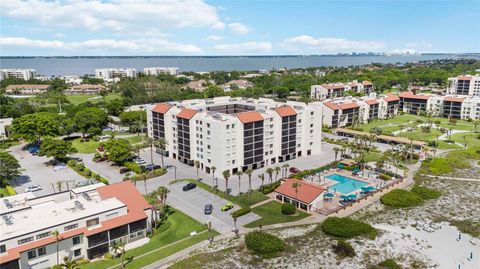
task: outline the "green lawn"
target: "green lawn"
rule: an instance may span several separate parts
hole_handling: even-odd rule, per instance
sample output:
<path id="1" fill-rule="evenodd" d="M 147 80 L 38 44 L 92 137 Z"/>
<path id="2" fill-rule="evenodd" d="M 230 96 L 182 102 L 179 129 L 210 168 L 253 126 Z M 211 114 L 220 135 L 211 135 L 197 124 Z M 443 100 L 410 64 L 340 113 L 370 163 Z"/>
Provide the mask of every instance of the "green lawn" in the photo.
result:
<path id="1" fill-rule="evenodd" d="M 89 101 L 92 103 L 96 103 L 102 101 L 103 97 L 102 99 L 100 95 L 66 95 L 67 100 L 71 102 L 72 104 L 77 105 L 81 103 L 85 103 L 85 102 Z M 110 93 L 104 98 L 107 102 L 112 100 L 121 98 L 120 94 L 114 93 Z"/>
<path id="2" fill-rule="evenodd" d="M 72 145 L 77 149 L 78 153 L 87 154 L 95 153 L 97 148 L 100 144 L 101 142 L 92 140 L 91 138 L 88 142 L 80 142 L 80 138 L 72 141 Z M 117 137 L 120 138 L 125 139 L 131 143 L 132 144 L 138 143 L 143 141 L 144 137 L 142 136 L 130 136 L 132 137 L 127 137 L 121 138 L 123 137 Z"/>
<path id="3" fill-rule="evenodd" d="M 209 185 L 199 181 L 192 179 L 188 179 L 184 181 L 196 183 L 198 187 L 217 195 L 218 196 L 229 201 L 242 207 L 246 207 L 251 206 L 269 198 L 259 191 L 255 190 L 248 194 L 242 194 L 241 196 L 225 195 L 225 192 L 220 190 L 216 191 Z M 232 177 L 229 181 L 229 185 L 237 183 L 238 185 L 238 177 Z M 235 183 L 235 179 L 237 179 L 236 181 Z"/>
<path id="4" fill-rule="evenodd" d="M 125 255 L 126 258 L 133 257 L 133 260 L 126 265 L 125 268 L 139 268 L 152 263 L 208 238 L 208 231 L 190 238 L 190 232 L 195 231 L 198 233 L 207 230 L 206 226 L 200 223 L 178 210 L 171 208 L 172 212 L 164 223 L 159 228 L 156 234 L 151 238 L 150 242 L 140 247 L 127 251 Z M 104 269 L 113 266 L 119 267 L 120 259 L 114 259 L 110 260 L 103 260 L 96 262 L 83 265 L 81 268 L 88 269 Z M 166 248 L 154 252 L 139 258 L 134 258 L 138 256 L 176 242 L 185 238 L 189 238 L 184 241 L 176 243 Z"/>
<path id="5" fill-rule="evenodd" d="M 383 154 L 382 153 L 374 152 L 370 152 L 365 154 L 364 159 L 365 162 L 374 162 L 379 160 L 383 158 Z M 361 160 L 359 159 L 361 158 L 356 158 L 357 161 Z"/>
<path id="6" fill-rule="evenodd" d="M 394 118 L 390 119 L 382 120 L 375 120 L 367 124 L 362 124 L 358 126 L 364 131 L 370 131 L 372 128 L 377 127 L 381 128 L 383 132 L 388 133 L 399 130 L 406 127 L 405 125 L 413 124 L 419 117 L 414 115 L 407 114 L 403 115 L 399 115 Z"/>
<path id="7" fill-rule="evenodd" d="M 442 135 L 444 133 L 442 133 L 438 130 L 434 128 L 430 128 L 430 132 L 424 133 L 419 127 L 418 129 L 411 131 L 407 131 L 399 133 L 398 136 L 403 137 L 405 137 L 412 140 L 419 140 L 424 141 L 435 140 L 437 137 Z"/>
<path id="8" fill-rule="evenodd" d="M 299 220 L 310 216 L 310 215 L 301 210 L 297 210 L 297 215 L 285 215 L 281 213 L 281 203 L 274 201 L 270 202 L 254 208 L 252 208 L 252 212 L 256 213 L 256 214 L 261 216 L 262 218 L 253 222 L 244 225 L 244 227 L 251 228 L 257 227 L 260 225 L 264 226 L 269 225 L 280 223 L 290 222 Z"/>
<path id="9" fill-rule="evenodd" d="M 454 134 L 451 136 L 451 140 L 455 141 L 463 145 L 466 141 L 467 146 L 480 145 L 480 139 L 478 138 L 480 135 L 480 133 L 477 133 L 469 132 L 467 133 L 460 133 Z"/>

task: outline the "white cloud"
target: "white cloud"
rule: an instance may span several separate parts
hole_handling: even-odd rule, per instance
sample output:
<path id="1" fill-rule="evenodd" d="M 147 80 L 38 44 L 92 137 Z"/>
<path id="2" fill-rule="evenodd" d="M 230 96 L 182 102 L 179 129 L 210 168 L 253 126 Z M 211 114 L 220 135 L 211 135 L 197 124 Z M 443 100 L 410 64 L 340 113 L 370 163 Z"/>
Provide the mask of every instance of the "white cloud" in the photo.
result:
<path id="1" fill-rule="evenodd" d="M 58 40 L 35 40 L 22 37 L 0 37 L 0 46 L 22 47 L 46 49 L 54 49 L 57 51 L 72 52 L 76 53 L 93 55 L 96 51 L 97 54 L 108 54 L 122 52 L 144 54 L 167 53 L 194 54 L 201 53 L 202 51 L 199 47 L 189 44 L 182 44 L 163 39 L 157 39 L 153 38 L 149 39 L 122 40 L 108 39 L 95 39 L 76 42 L 66 42 Z"/>
<path id="2" fill-rule="evenodd" d="M 331 51 L 362 50 L 375 51 L 384 48 L 385 46 L 384 42 L 380 41 L 359 41 L 340 38 L 314 38 L 308 35 L 301 35 L 285 39 L 284 42 L 291 44 L 302 45 L 308 46 L 312 49 L 316 50 Z"/>
<path id="3" fill-rule="evenodd" d="M 432 48 L 433 46 L 432 44 L 425 41 L 420 41 L 422 42 L 410 42 L 405 44 L 406 47 L 409 48 Z"/>
<path id="4" fill-rule="evenodd" d="M 235 22 L 236 23 L 232 23 L 228 24 L 228 28 L 232 31 L 237 34 L 242 34 L 240 35 L 246 34 L 250 32 L 250 28 L 247 26 L 241 23 Z"/>
<path id="5" fill-rule="evenodd" d="M 210 35 L 211 36 L 207 36 L 206 39 L 206 40 L 217 41 L 222 40 L 223 38 L 222 36 Z"/>
<path id="6" fill-rule="evenodd" d="M 269 42 L 261 42 L 254 41 L 250 42 L 241 43 L 233 44 L 223 44 L 214 46 L 214 49 L 218 51 L 227 53 L 231 54 L 235 54 L 250 53 L 259 54 L 267 52 L 270 52 L 272 48 L 272 44 Z"/>
<path id="7" fill-rule="evenodd" d="M 201 0 L 114 0 L 109 2 L 97 0 L 81 0 L 69 1 L 7 0 L 2 2 L 2 7 L 0 13 L 2 17 L 8 17 L 36 22 L 44 26 L 50 26 L 54 25 L 66 27 L 85 29 L 92 31 L 97 31 L 106 29 L 116 31 L 137 31 L 142 30 L 187 27 L 210 27 L 216 29 L 225 29 L 225 24 L 220 20 L 216 7 L 208 4 Z"/>

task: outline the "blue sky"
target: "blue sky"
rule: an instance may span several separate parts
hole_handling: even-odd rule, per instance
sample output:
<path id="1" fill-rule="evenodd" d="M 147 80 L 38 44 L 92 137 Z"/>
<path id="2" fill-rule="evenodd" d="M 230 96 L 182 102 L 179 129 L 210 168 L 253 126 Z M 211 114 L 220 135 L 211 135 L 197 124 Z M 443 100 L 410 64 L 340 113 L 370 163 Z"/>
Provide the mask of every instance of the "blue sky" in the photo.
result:
<path id="1" fill-rule="evenodd" d="M 414 52 L 480 52 L 480 1 L 311 1 L 213 1 L 191 0 L 126 0 L 94 1 L 78 0 L 72 1 L 2 0 L 0 8 L 1 23 L 0 42 L 2 56 L 63 55 L 67 56 L 76 55 L 267 55 L 290 54 L 324 54 L 352 52 L 388 52 L 393 53 Z"/>

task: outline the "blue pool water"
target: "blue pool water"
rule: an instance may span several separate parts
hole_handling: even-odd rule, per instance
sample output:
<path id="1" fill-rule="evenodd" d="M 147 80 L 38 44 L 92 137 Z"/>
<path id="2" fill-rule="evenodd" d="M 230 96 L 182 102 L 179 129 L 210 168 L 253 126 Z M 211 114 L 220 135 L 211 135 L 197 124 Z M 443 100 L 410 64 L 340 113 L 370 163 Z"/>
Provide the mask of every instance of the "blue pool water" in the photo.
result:
<path id="1" fill-rule="evenodd" d="M 369 185 L 368 183 L 354 179 L 338 174 L 332 174 L 328 176 L 325 177 L 327 178 L 338 182 L 340 182 L 336 184 L 329 187 L 330 190 L 336 190 L 336 191 L 344 194 L 348 194 L 355 191 L 360 189 L 365 186 Z"/>

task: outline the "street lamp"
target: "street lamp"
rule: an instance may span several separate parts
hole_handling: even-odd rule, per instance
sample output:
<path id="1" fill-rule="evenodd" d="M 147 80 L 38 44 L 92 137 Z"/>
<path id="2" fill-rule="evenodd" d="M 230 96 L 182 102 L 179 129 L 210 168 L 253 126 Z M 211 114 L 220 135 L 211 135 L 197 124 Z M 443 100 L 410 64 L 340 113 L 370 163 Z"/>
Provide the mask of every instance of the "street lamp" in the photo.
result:
<path id="1" fill-rule="evenodd" d="M 176 182 L 177 180 L 177 172 L 176 174 L 177 167 L 175 165 L 171 165 L 169 166 L 174 168 L 174 176 Z"/>

